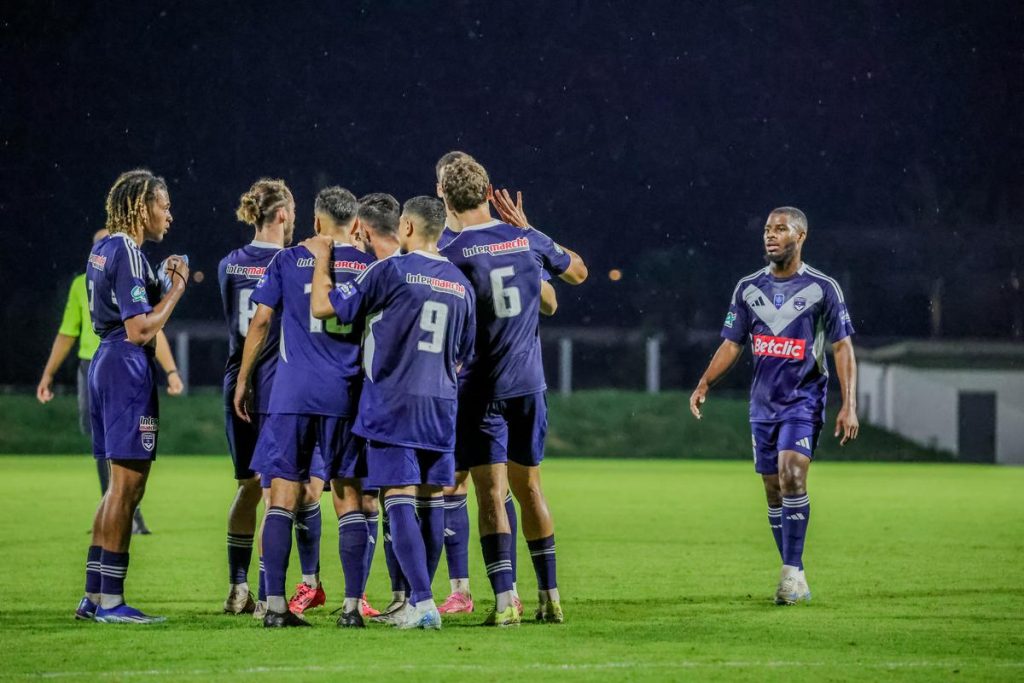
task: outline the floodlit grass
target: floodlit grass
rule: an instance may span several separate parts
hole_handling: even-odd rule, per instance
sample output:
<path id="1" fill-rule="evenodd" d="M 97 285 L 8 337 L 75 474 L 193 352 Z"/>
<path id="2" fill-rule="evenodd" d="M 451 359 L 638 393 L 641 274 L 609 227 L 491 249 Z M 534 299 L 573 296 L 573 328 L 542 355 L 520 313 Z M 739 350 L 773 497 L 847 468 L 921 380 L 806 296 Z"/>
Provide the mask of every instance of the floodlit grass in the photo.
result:
<path id="1" fill-rule="evenodd" d="M 353 675 L 369 680 L 624 680 L 1021 680 L 1024 669 L 1024 470 L 969 465 L 820 463 L 811 468 L 812 517 L 806 562 L 815 601 L 806 607 L 776 608 L 770 601 L 780 563 L 769 534 L 760 484 L 747 462 L 623 461 L 551 458 L 545 465 L 545 482 L 558 527 L 559 579 L 568 622 L 560 626 L 528 624 L 504 632 L 477 627 L 491 603 L 474 536 L 471 570 L 478 613 L 447 619 L 440 633 L 398 632 L 376 624 L 361 632 L 338 630 L 324 608 L 312 613 L 313 629 L 267 632 L 250 619 L 219 614 L 226 587 L 224 522 L 233 485 L 226 457 L 163 457 L 157 461 L 143 507 L 155 535 L 134 539 L 127 588 L 132 604 L 169 617 L 168 624 L 144 627 L 77 623 L 70 616 L 81 594 L 87 535 L 97 493 L 93 465 L 86 457 L 0 456 L 5 488 L 0 513 L 0 678 L 139 680 L 323 679 Z M 322 562 L 330 608 L 340 604 L 342 582 L 329 503 L 326 499 Z M 370 601 L 381 606 L 389 595 L 383 560 L 378 554 L 369 588 Z M 529 608 L 536 583 L 520 539 L 519 588 Z M 443 561 L 434 590 L 443 599 L 447 586 Z M 290 578 L 298 580 L 294 558 Z"/>

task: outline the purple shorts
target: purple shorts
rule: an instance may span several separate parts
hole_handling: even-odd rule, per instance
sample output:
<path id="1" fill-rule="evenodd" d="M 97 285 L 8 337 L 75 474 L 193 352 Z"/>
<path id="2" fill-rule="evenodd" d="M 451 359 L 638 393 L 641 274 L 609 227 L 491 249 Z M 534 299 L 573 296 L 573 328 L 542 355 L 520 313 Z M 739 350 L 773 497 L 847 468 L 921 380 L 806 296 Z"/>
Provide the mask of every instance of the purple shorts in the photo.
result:
<path id="1" fill-rule="evenodd" d="M 778 474 L 778 454 L 785 450 L 795 451 L 812 459 L 822 427 L 820 422 L 802 420 L 789 420 L 777 422 L 751 422 L 753 453 L 756 472 L 762 474 Z"/>
<path id="2" fill-rule="evenodd" d="M 471 396 L 460 396 L 457 420 L 455 456 L 458 470 L 463 471 L 476 466 L 503 463 L 510 461 L 523 466 L 538 466 L 544 458 L 544 443 L 547 430 L 547 405 L 545 392 L 487 402 L 476 400 Z"/>
<path id="3" fill-rule="evenodd" d="M 414 485 L 454 486 L 455 457 L 451 451 L 437 451 L 392 445 L 372 440 L 367 442 L 365 455 L 368 474 L 363 485 L 374 488 L 398 487 Z"/>
<path id="4" fill-rule="evenodd" d="M 230 453 L 234 468 L 235 480 L 249 479 L 256 475 L 251 466 L 262 423 L 266 420 L 266 415 L 255 413 L 250 413 L 251 423 L 243 421 L 234 413 L 233 408 L 228 407 L 225 411 L 225 429 Z"/>
<path id="5" fill-rule="evenodd" d="M 263 420 L 251 467 L 260 474 L 263 487 L 269 486 L 272 479 L 279 478 L 291 481 L 308 482 L 311 476 L 327 480 L 335 478 L 353 478 L 362 476 L 364 469 L 358 446 L 358 440 L 351 430 L 353 419 L 345 417 L 289 414 L 270 414 Z"/>
<path id="6" fill-rule="evenodd" d="M 159 421 L 158 394 L 155 363 L 152 350 L 137 346 L 125 341 L 100 344 L 91 364 L 89 374 L 90 411 L 94 457 L 98 459 L 121 460 L 152 460 L 156 458 Z"/>

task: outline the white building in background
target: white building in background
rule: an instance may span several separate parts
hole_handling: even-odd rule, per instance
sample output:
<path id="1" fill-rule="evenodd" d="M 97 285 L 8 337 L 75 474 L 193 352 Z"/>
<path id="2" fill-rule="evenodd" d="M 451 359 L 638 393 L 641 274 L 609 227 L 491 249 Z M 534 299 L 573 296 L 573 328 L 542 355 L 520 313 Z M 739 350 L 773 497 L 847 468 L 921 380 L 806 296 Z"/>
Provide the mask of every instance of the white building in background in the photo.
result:
<path id="1" fill-rule="evenodd" d="M 1024 344 L 976 342 L 907 342 L 877 349 L 859 351 L 858 403 L 862 420 L 897 433 L 919 444 L 953 452 L 960 461 L 1024 465 Z"/>

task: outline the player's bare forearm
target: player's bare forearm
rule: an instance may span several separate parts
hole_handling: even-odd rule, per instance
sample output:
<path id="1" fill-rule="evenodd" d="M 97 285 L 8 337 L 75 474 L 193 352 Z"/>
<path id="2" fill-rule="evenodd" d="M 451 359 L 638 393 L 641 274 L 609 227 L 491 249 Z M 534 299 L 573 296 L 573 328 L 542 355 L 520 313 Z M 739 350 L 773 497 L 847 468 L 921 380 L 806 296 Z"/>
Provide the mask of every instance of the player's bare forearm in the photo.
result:
<path id="1" fill-rule="evenodd" d="M 125 328 L 129 342 L 141 346 L 145 346 L 152 342 L 166 324 L 185 290 L 184 281 L 176 278 L 171 288 L 154 308 L 149 313 L 137 315 L 125 321 Z"/>
<path id="2" fill-rule="evenodd" d="M 53 398 L 52 384 L 56 371 L 67 357 L 72 349 L 77 338 L 71 336 L 58 333 L 54 340 L 51 351 L 37 388 L 37 399 L 42 403 L 46 403 Z"/>
<path id="3" fill-rule="evenodd" d="M 260 304 L 250 322 L 243 348 L 239 377 L 240 382 L 248 383 L 254 369 L 256 362 L 266 343 L 274 310 L 268 306 Z"/>
<path id="4" fill-rule="evenodd" d="M 589 273 L 588 268 L 579 254 L 563 246 L 562 248 L 570 255 L 571 261 L 569 266 L 564 273 L 559 276 L 562 280 L 572 285 L 579 285 L 587 279 Z"/>
<path id="5" fill-rule="evenodd" d="M 553 316 L 557 310 L 558 304 L 556 291 L 550 282 L 542 281 L 540 291 L 540 313 L 545 316 Z"/>
<path id="6" fill-rule="evenodd" d="M 743 346 L 729 340 L 723 340 L 722 344 L 717 349 L 708 367 L 700 379 L 696 388 L 692 393 L 690 399 L 690 411 L 698 419 L 702 418 L 701 407 L 705 401 L 709 389 L 722 379 L 735 364 L 742 353 Z"/>
<path id="7" fill-rule="evenodd" d="M 335 313 L 330 300 L 329 294 L 333 286 L 329 268 L 328 259 L 318 256 L 315 261 L 310 300 L 312 314 L 316 319 L 324 320 L 334 317 Z"/>
<path id="8" fill-rule="evenodd" d="M 852 341 L 848 337 L 832 345 L 835 359 L 837 375 L 840 383 L 842 398 L 842 404 L 837 417 L 834 435 L 840 439 L 840 445 L 844 445 L 849 441 L 857 438 L 859 431 L 859 421 L 857 417 L 856 392 L 856 361 Z"/>
<path id="9" fill-rule="evenodd" d="M 155 355 L 156 359 L 166 374 L 176 370 L 176 364 L 165 332 L 161 329 L 156 336 L 156 348 Z"/>
<path id="10" fill-rule="evenodd" d="M 699 384 L 710 388 L 719 382 L 731 369 L 742 354 L 743 347 L 730 340 L 723 340 L 701 378 Z"/>
<path id="11" fill-rule="evenodd" d="M 832 345 L 837 373 L 841 389 L 842 405 L 856 411 L 856 396 L 857 368 L 854 350 L 851 339 L 848 337 Z"/>
<path id="12" fill-rule="evenodd" d="M 43 371 L 43 376 L 52 378 L 71 352 L 78 337 L 58 333 L 54 339 L 49 356 Z"/>

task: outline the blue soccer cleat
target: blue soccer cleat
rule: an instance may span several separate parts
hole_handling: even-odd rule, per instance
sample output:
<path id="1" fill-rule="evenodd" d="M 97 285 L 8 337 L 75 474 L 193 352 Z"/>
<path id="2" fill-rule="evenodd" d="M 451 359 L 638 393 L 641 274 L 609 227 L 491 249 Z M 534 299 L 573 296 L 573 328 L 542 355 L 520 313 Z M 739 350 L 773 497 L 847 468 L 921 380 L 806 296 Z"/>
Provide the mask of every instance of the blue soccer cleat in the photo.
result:
<path id="1" fill-rule="evenodd" d="M 75 620 L 86 620 L 90 621 L 95 619 L 97 609 L 97 605 L 90 600 L 86 595 L 81 600 L 75 611 Z"/>
<path id="2" fill-rule="evenodd" d="M 137 609 L 123 603 L 115 607 L 108 609 L 100 607 L 95 611 L 95 621 L 102 623 L 120 623 L 143 624 L 161 623 L 166 621 L 165 617 L 147 615 Z"/>

